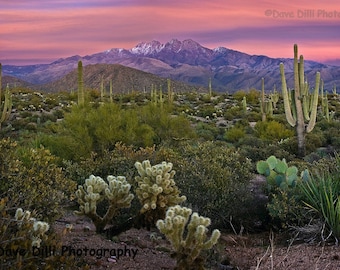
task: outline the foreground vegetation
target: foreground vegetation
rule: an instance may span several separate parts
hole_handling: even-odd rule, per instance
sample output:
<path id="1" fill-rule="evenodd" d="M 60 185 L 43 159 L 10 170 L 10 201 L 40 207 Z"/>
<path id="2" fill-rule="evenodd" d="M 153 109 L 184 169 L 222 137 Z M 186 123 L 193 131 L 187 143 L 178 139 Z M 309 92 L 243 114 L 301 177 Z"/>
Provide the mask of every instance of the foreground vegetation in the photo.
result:
<path id="1" fill-rule="evenodd" d="M 82 214 L 92 216 L 94 221 L 98 223 L 98 232 L 108 229 L 118 232 L 131 227 L 155 227 L 158 220 L 165 219 L 161 226 L 165 232 L 167 209 L 180 204 L 209 219 L 204 224 L 220 231 L 251 232 L 272 229 L 282 231 L 293 228 L 298 231 L 312 224 L 316 224 L 306 237 L 326 241 L 338 241 L 340 234 L 340 205 L 338 197 L 340 193 L 340 158 L 338 154 L 340 147 L 340 97 L 335 93 L 320 97 L 315 126 L 311 132 L 305 135 L 305 156 L 301 157 L 296 133 L 290 126 L 285 117 L 283 100 L 280 94 L 274 105 L 274 91 L 265 95 L 263 100 L 273 109 L 264 109 L 260 91 L 253 89 L 249 91 L 239 91 L 231 95 L 226 94 L 189 92 L 168 94 L 157 91 L 151 93 L 135 92 L 124 94 L 107 95 L 95 90 L 87 90 L 82 105 L 78 105 L 78 96 L 73 93 L 46 94 L 11 87 L 11 113 L 1 125 L 0 177 L 1 209 L 0 243 L 3 249 L 11 250 L 20 249 L 26 250 L 37 243 L 37 238 L 33 238 L 34 222 L 28 218 L 25 225 L 18 225 L 15 215 L 19 207 L 30 212 L 30 216 L 39 221 L 51 224 L 62 215 L 66 205 L 73 201 Z M 171 169 L 164 169 L 164 175 L 169 172 L 174 182 L 166 194 L 184 195 L 186 199 L 168 199 L 161 192 L 155 197 L 145 195 L 146 190 L 170 187 L 154 180 L 159 186 L 146 189 L 145 183 L 152 180 L 145 180 L 139 164 L 147 160 L 151 164 L 171 163 Z M 1 266 L 8 269 L 20 268 L 24 263 L 34 265 L 44 259 L 25 254 L 21 256 L 13 256 Z M 57 265 L 72 266 L 72 260 L 59 254 L 45 261 L 47 268 Z M 58 238 L 51 227 L 39 237 L 45 245 L 57 245 Z M 130 197 L 113 210 L 109 210 L 118 193 Z M 85 198 L 91 191 L 93 195 L 92 210 L 86 211 Z M 85 182 L 92 174 L 102 188 L 95 190 L 93 180 Z M 267 178 L 265 182 L 254 181 L 259 172 Z M 179 216 L 184 215 L 188 222 L 188 213 L 176 208 Z M 115 193 L 114 185 L 125 187 L 119 192 Z M 269 165 L 261 170 L 258 164 L 263 164 L 266 160 Z M 176 248 L 187 253 L 185 246 Z M 323 103 L 327 102 L 327 115 Z M 93 186 L 92 191 L 87 188 Z"/>

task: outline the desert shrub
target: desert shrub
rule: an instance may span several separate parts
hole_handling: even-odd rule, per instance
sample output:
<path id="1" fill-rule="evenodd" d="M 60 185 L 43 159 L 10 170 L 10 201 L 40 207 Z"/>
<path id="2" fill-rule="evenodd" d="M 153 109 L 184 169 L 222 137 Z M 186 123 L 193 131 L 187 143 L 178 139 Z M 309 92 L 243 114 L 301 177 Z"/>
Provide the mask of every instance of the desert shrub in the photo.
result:
<path id="1" fill-rule="evenodd" d="M 26 129 L 30 131 L 36 131 L 37 129 L 37 123 L 31 122 L 30 122 L 25 126 L 25 130 Z"/>
<path id="2" fill-rule="evenodd" d="M 226 131 L 224 135 L 224 139 L 228 142 L 235 143 L 244 138 L 245 134 L 244 128 L 235 126 L 227 130 Z"/>
<path id="3" fill-rule="evenodd" d="M 41 117 L 41 122 L 43 123 L 48 121 L 55 122 L 59 118 L 63 118 L 62 111 L 60 110 L 55 111 L 53 114 L 47 113 L 42 113 L 40 117 Z M 57 112 L 61 112 L 62 113 L 57 113 Z"/>
<path id="4" fill-rule="evenodd" d="M 224 116 L 225 119 L 230 121 L 235 119 L 238 118 L 242 118 L 244 114 L 242 107 L 236 106 L 232 106 L 234 107 L 229 108 L 225 111 Z"/>
<path id="5" fill-rule="evenodd" d="M 140 123 L 149 125 L 153 130 L 155 135 L 154 138 L 153 143 L 158 144 L 168 141 L 186 139 L 190 139 L 196 136 L 190 123 L 190 122 L 184 115 L 174 116 L 171 114 L 172 112 L 171 106 L 164 104 L 162 109 L 154 104 L 147 104 L 138 111 L 139 115 Z"/>
<path id="6" fill-rule="evenodd" d="M 68 143 L 68 147 L 76 153 L 79 147 L 82 156 L 86 158 L 90 156 L 91 151 L 101 153 L 107 149 L 113 149 L 115 144 L 118 142 L 139 147 L 151 146 L 168 140 L 188 139 L 195 136 L 193 129 L 190 125 L 189 121 L 184 115 L 176 116 L 171 116 L 171 110 L 164 105 L 163 109 L 153 104 L 149 104 L 139 108 L 139 107 L 123 109 L 119 105 L 112 103 L 106 103 L 98 107 L 92 107 L 88 105 L 83 106 L 74 106 L 71 113 L 65 113 L 65 120 L 61 123 L 58 135 L 64 138 L 55 142 L 45 142 L 46 148 L 51 146 L 55 149 L 64 147 L 63 140 Z M 76 154 L 73 159 L 77 160 Z"/>
<path id="7" fill-rule="evenodd" d="M 265 141 L 251 135 L 247 135 L 239 142 L 240 152 L 241 154 L 252 160 L 252 162 L 256 162 L 260 160 L 264 160 L 271 155 L 273 155 L 280 159 L 284 158 L 288 161 L 293 160 L 296 156 L 292 154 L 286 149 L 286 145 L 282 143 L 273 142 Z"/>
<path id="8" fill-rule="evenodd" d="M 286 229 L 290 226 L 301 226 L 307 223 L 311 217 L 306 211 L 305 208 L 301 202 L 302 198 L 301 192 L 296 188 L 290 188 L 285 190 L 278 188 L 274 188 L 276 189 L 272 189 L 269 195 L 269 201 L 267 205 L 267 209 L 271 218 L 271 225 L 278 229 L 282 228 Z"/>
<path id="9" fill-rule="evenodd" d="M 177 151 L 178 155 L 178 159 L 173 159 L 174 167 L 176 171 L 176 182 L 182 193 L 187 196 L 187 204 L 204 215 L 210 217 L 214 222 L 213 226 L 217 226 L 229 228 L 229 220 L 232 215 L 235 225 L 244 222 L 247 218 L 247 211 L 249 215 L 249 209 L 243 207 L 245 202 L 250 199 L 250 195 L 247 189 L 251 175 L 250 171 L 251 165 L 249 160 L 240 154 L 237 150 L 228 147 L 225 143 L 219 142 L 204 142 L 195 144 L 185 143 L 180 146 Z"/>
<path id="10" fill-rule="evenodd" d="M 319 128 L 315 128 L 312 132 L 306 134 L 306 152 L 307 154 L 310 153 L 323 146 L 325 146 L 326 142 L 326 140 Z"/>
<path id="11" fill-rule="evenodd" d="M 73 256 L 61 255 L 61 244 L 60 237 L 50 228 L 48 228 L 47 232 L 39 230 L 42 228 L 46 228 L 46 224 L 37 221 L 35 212 L 24 212 L 24 216 L 20 218 L 18 214 L 18 203 L 17 199 L 8 200 L 8 197 L 4 197 L 0 199 L 0 245 L 3 253 L 1 254 L 0 269 L 16 270 L 21 269 L 74 269 L 78 262 L 76 264 Z M 51 252 L 49 254 L 49 247 Z M 80 261 L 79 267 L 82 263 Z"/>
<path id="12" fill-rule="evenodd" d="M 247 112 L 246 116 L 244 117 L 250 122 L 257 122 L 261 120 L 261 115 L 259 113 L 252 111 L 251 112 Z"/>
<path id="13" fill-rule="evenodd" d="M 48 221 L 52 221 L 61 215 L 62 211 L 62 203 L 69 199 L 76 187 L 76 183 L 66 178 L 61 168 L 56 165 L 56 157 L 52 155 L 49 151 L 43 148 L 37 149 L 27 149 L 18 154 L 16 161 L 15 167 L 11 169 L 13 172 L 7 175 L 4 181 L 8 181 L 10 183 L 6 193 L 12 198 L 18 198 L 18 204 L 29 210 L 36 210 L 37 214 Z"/>
<path id="14" fill-rule="evenodd" d="M 218 133 L 218 128 L 215 126 L 207 124 L 207 123 L 200 122 L 196 125 L 195 129 L 197 136 L 206 140 L 213 140 L 217 137 Z"/>
<path id="15" fill-rule="evenodd" d="M 208 116 L 211 118 L 212 118 L 214 113 L 216 113 L 216 110 L 214 106 L 210 104 L 208 104 L 200 106 L 199 113 L 198 111 L 197 116 L 204 117 L 204 118 Z"/>
<path id="16" fill-rule="evenodd" d="M 288 129 L 281 123 L 274 121 L 260 121 L 256 123 L 255 128 L 254 127 L 256 136 L 264 140 L 277 141 L 279 141 L 294 136 L 294 131 L 290 129 Z"/>
<path id="17" fill-rule="evenodd" d="M 0 140 L 0 150 L 1 148 L 0 155 L 0 194 L 6 193 L 9 187 L 10 187 L 10 183 L 7 178 L 14 174 L 15 174 L 19 171 L 19 167 L 20 163 L 16 155 L 17 146 L 17 142 L 14 141 L 9 138 L 5 138 Z"/>
<path id="18" fill-rule="evenodd" d="M 240 90 L 234 93 L 233 96 L 236 100 L 241 101 L 243 98 L 245 96 L 247 100 L 247 103 L 252 104 L 258 104 L 258 102 L 260 95 L 260 91 L 259 91 L 255 89 L 251 89 L 248 91 Z"/>
<path id="19" fill-rule="evenodd" d="M 91 150 L 90 145 L 91 138 L 87 137 L 84 137 L 84 142 L 88 141 L 88 143 L 82 143 L 73 136 L 65 134 L 40 134 L 39 137 L 40 142 L 44 147 L 49 149 L 52 154 L 58 157 L 62 160 L 73 160 L 77 161 L 84 158 L 88 157 Z"/>
<path id="20" fill-rule="evenodd" d="M 78 161 L 65 160 L 63 163 L 64 170 L 67 177 L 77 182 L 78 185 L 83 185 L 86 178 L 90 175 L 100 175 L 105 178 L 109 175 L 121 175 L 126 176 L 129 182 L 134 185 L 135 184 L 133 179 L 136 173 L 134 166 L 135 162 L 148 159 L 153 161 L 156 154 L 155 147 L 138 148 L 131 146 L 127 146 L 121 143 L 116 143 L 114 149 L 104 151 L 100 154 L 92 152 L 89 158 Z"/>
<path id="21" fill-rule="evenodd" d="M 242 101 L 243 97 L 245 97 L 247 93 L 245 90 L 239 90 L 237 91 L 232 95 L 234 99 L 238 101 Z"/>

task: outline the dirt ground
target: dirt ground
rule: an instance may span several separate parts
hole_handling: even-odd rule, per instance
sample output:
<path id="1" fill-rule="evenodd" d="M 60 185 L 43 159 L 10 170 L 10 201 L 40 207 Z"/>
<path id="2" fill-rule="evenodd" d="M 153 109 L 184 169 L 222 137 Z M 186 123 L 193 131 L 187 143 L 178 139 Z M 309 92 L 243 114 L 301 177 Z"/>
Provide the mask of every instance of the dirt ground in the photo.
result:
<path id="1" fill-rule="evenodd" d="M 91 221 L 86 217 L 75 216 L 72 212 L 68 212 L 64 217 L 56 221 L 54 225 L 55 232 L 61 233 L 67 231 L 62 237 L 62 243 L 65 254 L 75 254 L 78 264 L 89 265 L 85 267 L 81 267 L 77 269 L 114 269 L 118 270 L 135 269 L 151 269 L 159 270 L 174 269 L 176 262 L 171 256 L 171 247 L 157 230 L 131 229 L 117 236 L 100 235 L 95 233 L 95 228 Z M 340 269 L 340 248 L 332 244 L 326 245 L 288 242 L 284 237 L 277 234 L 271 234 L 265 233 L 240 236 L 232 234 L 222 234 L 219 242 L 209 254 L 207 269 L 215 270 L 248 269 L 254 270 L 259 269 L 266 269 L 285 270 L 289 269 L 300 270 L 319 269 L 326 270 Z"/>

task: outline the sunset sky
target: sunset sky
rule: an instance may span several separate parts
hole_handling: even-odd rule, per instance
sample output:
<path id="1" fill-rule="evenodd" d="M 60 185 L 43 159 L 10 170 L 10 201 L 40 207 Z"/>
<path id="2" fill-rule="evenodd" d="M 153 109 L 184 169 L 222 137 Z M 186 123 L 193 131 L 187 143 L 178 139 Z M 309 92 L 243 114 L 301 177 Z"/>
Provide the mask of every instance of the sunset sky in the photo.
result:
<path id="1" fill-rule="evenodd" d="M 121 48 L 130 49 L 140 42 L 145 41 L 158 40 L 163 43 L 175 38 L 182 40 L 191 38 L 209 49 L 221 46 L 250 54 L 265 55 L 272 57 L 292 57 L 294 43 L 299 44 L 299 49 L 306 59 L 327 62 L 337 59 L 340 66 L 340 0 L 316 0 L 285 1 L 263 0 L 240 0 L 236 1 L 222 0 L 70 0 L 0 0 L 0 61 L 3 65 L 10 64 L 18 65 L 46 63 L 77 54 L 83 56 L 103 51 L 112 48 Z"/>

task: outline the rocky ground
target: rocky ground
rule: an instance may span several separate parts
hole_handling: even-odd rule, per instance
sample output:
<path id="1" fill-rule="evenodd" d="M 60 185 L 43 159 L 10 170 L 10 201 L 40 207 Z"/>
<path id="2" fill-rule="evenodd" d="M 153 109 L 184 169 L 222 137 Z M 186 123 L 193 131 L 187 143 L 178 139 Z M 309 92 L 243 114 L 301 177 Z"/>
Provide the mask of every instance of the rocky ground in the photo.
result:
<path id="1" fill-rule="evenodd" d="M 76 216 L 71 212 L 67 212 L 64 217 L 56 221 L 54 225 L 55 232 L 63 233 L 62 242 L 65 253 L 76 254 L 76 261 L 87 267 L 82 267 L 78 269 L 114 269 L 118 270 L 135 269 L 174 269 L 176 262 L 171 256 L 171 247 L 157 230 L 131 229 L 115 237 L 97 234 L 91 220 L 85 217 Z M 272 269 L 279 270 L 293 269 L 297 270 L 322 269 L 340 269 L 340 248 L 334 244 L 310 244 L 287 241 L 284 235 L 265 233 L 246 235 L 222 234 L 219 242 L 209 254 L 207 269 L 220 269 L 224 270 L 235 269 Z"/>

